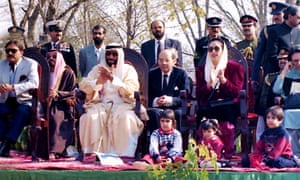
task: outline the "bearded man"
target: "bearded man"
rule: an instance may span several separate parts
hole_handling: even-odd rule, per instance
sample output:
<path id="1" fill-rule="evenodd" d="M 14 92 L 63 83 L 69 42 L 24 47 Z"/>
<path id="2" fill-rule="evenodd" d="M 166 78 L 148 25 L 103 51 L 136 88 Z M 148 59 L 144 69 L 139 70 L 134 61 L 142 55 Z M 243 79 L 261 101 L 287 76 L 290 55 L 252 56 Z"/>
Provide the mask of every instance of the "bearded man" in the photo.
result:
<path id="1" fill-rule="evenodd" d="M 105 58 L 101 60 L 101 63 L 95 66 L 88 75 L 87 77 L 83 78 L 79 85 L 80 89 L 86 93 L 86 99 L 85 103 L 86 113 L 80 117 L 80 139 L 83 151 L 86 154 L 92 153 L 96 151 L 106 153 L 115 153 L 120 156 L 134 157 L 138 138 L 143 129 L 143 122 L 138 118 L 133 109 L 135 101 L 134 96 L 134 91 L 139 91 L 139 84 L 137 72 L 135 71 L 134 67 L 124 62 L 124 53 L 122 47 L 118 44 L 115 43 L 106 45 L 105 54 Z"/>
<path id="2" fill-rule="evenodd" d="M 165 32 L 165 23 L 161 20 L 154 20 L 151 24 L 151 31 L 154 37 L 154 39 L 149 40 L 143 43 L 141 47 L 141 52 L 148 64 L 149 69 L 150 69 L 157 66 L 159 54 L 161 52 L 165 49 L 172 48 L 176 49 L 178 53 L 178 57 L 176 65 L 182 66 L 182 48 L 181 44 L 178 40 L 172 39 L 167 38 Z"/>
<path id="3" fill-rule="evenodd" d="M 105 46 L 104 41 L 106 37 L 106 28 L 103 26 L 99 25 L 95 25 L 92 30 L 92 35 L 94 43 L 85 47 L 80 50 L 79 55 L 79 69 L 82 77 L 86 77 L 91 70 L 95 65 L 99 64 L 101 59 L 103 59 L 105 50 Z"/>

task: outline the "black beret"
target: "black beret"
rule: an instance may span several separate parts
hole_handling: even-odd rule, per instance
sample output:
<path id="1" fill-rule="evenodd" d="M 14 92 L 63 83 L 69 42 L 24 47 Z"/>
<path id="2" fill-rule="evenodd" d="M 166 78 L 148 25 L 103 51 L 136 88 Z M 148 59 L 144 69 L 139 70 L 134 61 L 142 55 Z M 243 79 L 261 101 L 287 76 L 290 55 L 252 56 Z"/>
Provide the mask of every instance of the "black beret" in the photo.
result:
<path id="1" fill-rule="evenodd" d="M 254 17 L 250 15 L 245 15 L 240 18 L 240 23 L 243 25 L 248 25 L 257 23 L 257 19 Z"/>
<path id="2" fill-rule="evenodd" d="M 209 17 L 211 18 L 207 18 L 206 21 L 207 26 L 214 27 L 220 27 L 222 22 L 222 19 L 217 17 Z"/>
<path id="3" fill-rule="evenodd" d="M 47 26 L 48 31 L 63 31 L 64 27 L 64 25 L 63 21 L 59 20 L 52 20 L 54 21 L 50 21 L 46 23 L 46 28 Z"/>
<path id="4" fill-rule="evenodd" d="M 11 33 L 17 33 L 22 34 L 26 31 L 24 29 L 18 26 L 13 26 L 9 28 L 8 27 L 8 32 Z"/>
<path id="5" fill-rule="evenodd" d="M 281 13 L 281 11 L 282 13 L 284 9 L 288 7 L 288 5 L 284 3 L 280 2 L 271 2 L 270 4 L 269 2 L 269 7 L 271 7 L 271 13 L 272 15 Z"/>

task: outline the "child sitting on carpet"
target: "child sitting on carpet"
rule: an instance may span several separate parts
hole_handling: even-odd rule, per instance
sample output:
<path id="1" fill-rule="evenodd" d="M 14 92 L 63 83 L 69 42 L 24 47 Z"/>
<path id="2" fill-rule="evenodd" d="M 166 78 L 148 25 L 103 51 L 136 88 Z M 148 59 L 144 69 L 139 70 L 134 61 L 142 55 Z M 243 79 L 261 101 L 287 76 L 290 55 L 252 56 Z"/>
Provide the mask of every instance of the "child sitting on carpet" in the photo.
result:
<path id="1" fill-rule="evenodd" d="M 224 149 L 224 145 L 222 141 L 219 136 L 221 133 L 219 129 L 219 125 L 217 120 L 215 119 L 208 119 L 204 118 L 201 122 L 200 126 L 202 133 L 202 138 L 199 142 L 202 144 L 206 145 L 209 150 L 214 152 L 216 154 L 218 162 L 217 165 L 220 167 L 226 167 L 230 166 L 229 162 L 222 161 L 222 154 Z M 200 160 L 200 166 L 203 167 L 212 167 L 211 163 L 208 161 L 204 160 Z"/>
<path id="2" fill-rule="evenodd" d="M 250 156 L 250 163 L 251 167 L 260 168 L 267 168 L 271 167 L 280 168 L 285 168 L 296 167 L 297 165 L 293 157 L 293 153 L 290 140 L 289 142 L 289 136 L 287 132 L 283 126 L 282 128 L 282 123 L 284 119 L 283 114 L 283 109 L 279 106 L 272 106 L 267 110 L 266 115 L 266 123 L 268 128 L 264 131 L 256 145 L 254 152 Z"/>
<path id="3" fill-rule="evenodd" d="M 176 128 L 176 123 L 175 114 L 173 110 L 171 109 L 166 109 L 160 113 L 160 128 L 153 131 L 150 138 L 150 142 L 149 153 L 151 154 L 144 156 L 143 160 L 151 164 L 155 164 L 167 162 L 173 162 L 179 159 L 182 159 L 182 138 L 181 134 Z"/>

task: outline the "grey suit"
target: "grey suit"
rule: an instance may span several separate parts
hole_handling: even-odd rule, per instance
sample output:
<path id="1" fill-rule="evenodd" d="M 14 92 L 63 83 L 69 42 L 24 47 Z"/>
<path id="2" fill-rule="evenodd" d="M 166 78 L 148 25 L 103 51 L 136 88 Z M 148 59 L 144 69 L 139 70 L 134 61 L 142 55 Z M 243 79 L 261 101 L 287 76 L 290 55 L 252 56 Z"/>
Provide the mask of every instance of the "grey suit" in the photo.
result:
<path id="1" fill-rule="evenodd" d="M 97 55 L 95 51 L 95 47 L 94 45 L 90 45 L 81 49 L 79 53 L 79 69 L 82 77 L 86 77 L 91 70 L 94 66 L 100 63 L 101 62 L 97 59 Z M 103 50 L 100 56 L 100 60 L 104 58 L 104 52 Z"/>
<path id="2" fill-rule="evenodd" d="M 141 54 L 143 55 L 147 62 L 149 67 L 149 69 L 153 67 L 156 63 L 155 50 L 155 39 L 151 39 L 151 40 L 144 42 L 141 47 Z M 177 64 L 181 65 L 182 67 L 182 49 L 181 44 L 178 40 L 170 39 L 165 39 L 165 49 L 170 48 L 174 48 L 177 50 L 178 54 L 178 60 Z"/>
<path id="3" fill-rule="evenodd" d="M 38 88 L 39 84 L 38 67 L 37 62 L 31 59 L 23 57 L 19 62 L 14 72 L 15 77 L 13 82 L 16 96 L 16 98 L 8 97 L 10 92 L 1 93 L 0 98 L 0 138 L 3 139 L 3 143 L 1 145 L 1 150 L 0 156 L 8 156 L 9 150 L 9 145 L 6 143 L 12 143 L 16 142 L 21 132 L 24 127 L 28 122 L 32 115 L 31 106 L 32 97 L 29 93 L 29 89 Z M 0 72 L 2 73 L 0 77 L 0 84 L 10 84 L 10 78 L 11 70 L 8 60 L 2 60 L 0 63 Z M 7 115 L 12 115 L 10 121 L 8 121 L 3 117 L 7 117 Z M 4 146 L 7 149 L 3 149 Z"/>
<path id="4" fill-rule="evenodd" d="M 38 88 L 39 82 L 38 70 L 37 69 L 38 65 L 37 62 L 29 58 L 25 57 L 23 57 L 17 67 L 15 71 L 14 86 L 17 99 L 18 103 L 25 103 L 29 105 L 31 105 L 31 101 L 32 97 L 29 93 L 29 90 L 34 88 Z M 10 84 L 10 70 L 9 61 L 7 60 L 4 60 L 0 61 L 0 71 L 2 75 L 0 77 L 0 84 Z M 4 103 L 7 100 L 8 96 L 8 92 L 4 93 L 1 93 L 0 98 L 0 103 Z"/>

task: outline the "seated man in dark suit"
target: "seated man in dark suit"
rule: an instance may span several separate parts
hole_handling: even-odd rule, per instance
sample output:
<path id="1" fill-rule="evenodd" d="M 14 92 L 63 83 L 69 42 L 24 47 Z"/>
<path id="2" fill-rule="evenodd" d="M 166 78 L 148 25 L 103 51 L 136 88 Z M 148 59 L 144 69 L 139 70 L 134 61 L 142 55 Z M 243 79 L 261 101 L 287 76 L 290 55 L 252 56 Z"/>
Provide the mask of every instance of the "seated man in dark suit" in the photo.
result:
<path id="1" fill-rule="evenodd" d="M 181 118 L 181 114 L 182 114 L 180 109 L 181 105 L 180 92 L 182 90 L 189 90 L 190 89 L 188 76 L 185 70 L 181 68 L 175 66 L 177 58 L 177 51 L 172 48 L 170 49 L 166 49 L 161 52 L 159 56 L 158 65 L 159 67 L 152 69 L 149 73 L 149 106 L 150 108 L 148 113 L 150 118 L 149 124 L 149 128 L 151 132 L 159 127 L 159 115 L 161 110 L 167 108 L 171 108 L 175 110 L 175 114 L 177 122 L 177 129 L 180 129 Z"/>
<path id="2" fill-rule="evenodd" d="M 148 64 L 149 69 L 150 69 L 157 66 L 159 55 L 162 50 L 169 48 L 173 48 L 177 50 L 178 56 L 178 60 L 177 65 L 182 66 L 182 49 L 181 44 L 178 40 L 167 38 L 165 34 L 165 23 L 161 20 L 154 20 L 151 24 L 151 31 L 153 35 L 156 38 L 147 41 L 142 44 L 141 49 L 141 53 L 144 57 L 146 61 Z"/>

